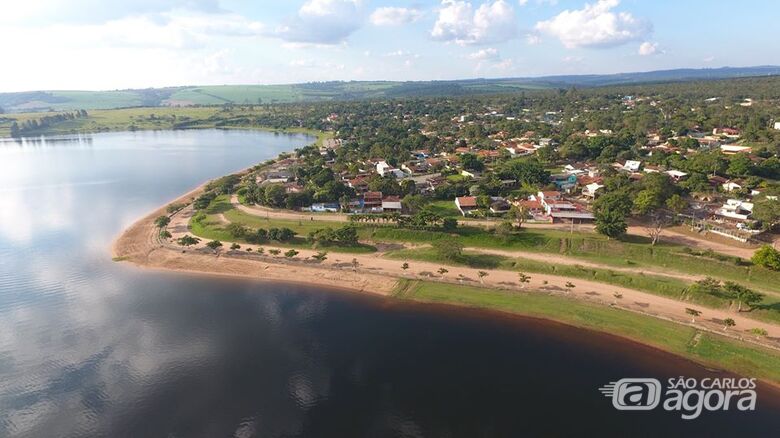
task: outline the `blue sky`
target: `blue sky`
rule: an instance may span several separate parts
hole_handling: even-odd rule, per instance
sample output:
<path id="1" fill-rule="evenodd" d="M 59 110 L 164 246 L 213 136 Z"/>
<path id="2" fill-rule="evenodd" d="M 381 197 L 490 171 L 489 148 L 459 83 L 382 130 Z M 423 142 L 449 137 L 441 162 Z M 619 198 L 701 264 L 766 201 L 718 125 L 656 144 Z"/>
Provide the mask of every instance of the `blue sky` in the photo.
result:
<path id="1" fill-rule="evenodd" d="M 780 51 L 776 46 L 780 33 L 776 21 L 780 14 L 780 1 L 747 0 L 739 3 L 714 0 L 467 0 L 293 0 L 289 1 L 239 0 L 29 0 L 6 6 L 0 18 L 0 49 L 5 61 L 0 68 L 0 92 L 45 89 L 109 89 L 198 84 L 266 84 L 334 80 L 416 80 L 628 72 L 687 67 L 711 67 L 780 64 Z"/>

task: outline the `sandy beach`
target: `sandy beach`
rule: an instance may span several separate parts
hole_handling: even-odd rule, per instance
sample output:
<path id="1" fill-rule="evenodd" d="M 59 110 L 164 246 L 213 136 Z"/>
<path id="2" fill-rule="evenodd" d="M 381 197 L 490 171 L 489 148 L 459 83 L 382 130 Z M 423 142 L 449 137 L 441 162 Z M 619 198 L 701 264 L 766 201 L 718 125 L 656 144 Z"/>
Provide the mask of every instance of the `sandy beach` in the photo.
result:
<path id="1" fill-rule="evenodd" d="M 243 250 L 228 251 L 231 242 L 222 242 L 225 249 L 216 252 L 204 247 L 204 243 L 185 249 L 171 242 L 177 238 L 189 233 L 188 224 L 193 212 L 189 205 L 173 215 L 168 229 L 174 237 L 169 241 L 161 240 L 153 219 L 167 213 L 166 206 L 162 206 L 141 219 L 125 230 L 113 244 L 112 251 L 115 260 L 129 262 L 142 267 L 183 272 L 256 279 L 265 281 L 301 283 L 382 295 L 392 294 L 399 278 L 414 279 L 510 290 L 527 293 L 544 293 L 616 307 L 652 316 L 777 349 L 780 348 L 780 326 L 753 319 L 735 311 L 705 308 L 680 301 L 634 290 L 575 278 L 531 273 L 531 281 L 524 285 L 517 284 L 517 273 L 513 271 L 493 270 L 481 280 L 476 269 L 466 267 L 446 266 L 449 272 L 444 275 L 436 274 L 441 265 L 418 261 L 409 261 L 409 269 L 402 269 L 403 261 L 383 258 L 381 253 L 359 254 L 329 253 L 326 261 L 319 263 L 307 259 L 317 251 L 300 249 L 296 260 L 289 260 L 281 256 L 273 257 L 267 253 L 274 245 L 244 245 Z M 178 198 L 170 203 L 189 203 L 203 192 L 204 185 Z M 732 318 L 742 330 L 734 329 L 724 333 L 722 320 Z M 758 339 L 744 331 L 758 327 L 767 331 L 768 336 Z M 685 312 L 686 307 L 695 307 L 703 312 L 694 322 Z M 266 249 L 265 255 L 245 252 L 246 246 Z M 352 263 L 353 259 L 359 263 L 356 269 Z M 570 282 L 576 287 L 565 287 Z"/>

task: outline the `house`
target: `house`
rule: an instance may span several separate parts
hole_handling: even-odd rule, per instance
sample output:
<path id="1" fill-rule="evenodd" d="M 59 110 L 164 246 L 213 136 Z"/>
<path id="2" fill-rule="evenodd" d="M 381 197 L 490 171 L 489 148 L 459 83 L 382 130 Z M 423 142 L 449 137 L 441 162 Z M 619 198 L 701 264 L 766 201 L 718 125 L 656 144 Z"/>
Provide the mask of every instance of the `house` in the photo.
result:
<path id="1" fill-rule="evenodd" d="M 510 208 L 510 204 L 503 198 L 498 197 L 490 199 L 492 200 L 490 206 L 490 212 L 495 214 L 499 214 L 507 212 Z"/>
<path id="2" fill-rule="evenodd" d="M 721 145 L 720 148 L 722 153 L 726 155 L 734 155 L 740 153 L 748 153 L 752 152 L 752 147 L 747 146 L 743 146 L 732 144 L 728 144 L 726 145 Z"/>
<path id="3" fill-rule="evenodd" d="M 376 163 L 375 167 L 376 171 L 379 175 L 384 177 L 386 172 L 390 169 L 394 168 L 385 161 L 383 160 Z"/>
<path id="4" fill-rule="evenodd" d="M 668 176 L 669 175 L 672 180 L 676 182 L 682 181 L 684 178 L 688 176 L 688 174 L 684 172 L 677 170 L 670 170 L 665 172 Z"/>
<path id="5" fill-rule="evenodd" d="M 383 200 L 382 192 L 366 192 L 363 196 L 363 206 L 364 210 L 371 212 L 382 212 L 382 198 Z"/>
<path id="6" fill-rule="evenodd" d="M 623 170 L 631 172 L 638 172 L 641 166 L 641 161 L 629 160 L 627 160 L 622 167 Z"/>
<path id="7" fill-rule="evenodd" d="M 559 191 L 563 191 L 570 192 L 577 184 L 577 176 L 574 174 L 557 174 L 550 177 L 551 181 L 556 187 Z"/>
<path id="8" fill-rule="evenodd" d="M 317 212 L 321 213 L 328 212 L 338 212 L 340 208 L 339 204 L 335 203 L 318 203 L 316 204 L 312 204 L 310 208 L 311 212 Z"/>
<path id="9" fill-rule="evenodd" d="M 399 196 L 387 196 L 382 199 L 381 207 L 384 212 L 401 212 L 402 208 L 402 204 Z"/>
<path id="10" fill-rule="evenodd" d="M 588 197 L 593 198 L 595 199 L 598 194 L 599 190 L 605 187 L 605 186 L 595 182 L 594 183 L 588 184 L 584 187 L 582 192 L 584 196 Z"/>
<path id="11" fill-rule="evenodd" d="M 456 206 L 463 216 L 465 216 L 477 209 L 477 197 L 465 196 L 467 197 L 457 197 L 455 201 Z"/>
<path id="12" fill-rule="evenodd" d="M 532 200 L 528 199 L 521 200 L 517 200 L 512 203 L 519 208 L 525 208 L 529 214 L 533 215 L 537 215 L 545 213 L 545 209 L 540 201 L 537 199 Z"/>
<path id="13" fill-rule="evenodd" d="M 718 135 L 724 136 L 730 138 L 737 138 L 740 136 L 740 132 L 738 129 L 730 128 L 715 128 L 712 133 L 717 136 Z"/>
<path id="14" fill-rule="evenodd" d="M 293 173 L 284 169 L 279 171 L 272 171 L 265 174 L 264 176 L 258 177 L 258 182 L 263 182 L 267 184 L 280 183 L 286 183 L 294 177 Z"/>
<path id="15" fill-rule="evenodd" d="M 734 181 L 728 180 L 730 181 L 723 182 L 721 186 L 725 192 L 731 192 L 737 190 L 741 190 L 743 186 L 740 184 Z"/>
<path id="16" fill-rule="evenodd" d="M 774 129 L 776 130 L 780 130 L 780 122 L 775 122 L 774 125 Z"/>
<path id="17" fill-rule="evenodd" d="M 743 220 L 741 221 L 747 220 L 752 213 L 754 204 L 752 203 L 735 199 L 729 199 L 717 210 L 716 214 L 730 219 Z"/>

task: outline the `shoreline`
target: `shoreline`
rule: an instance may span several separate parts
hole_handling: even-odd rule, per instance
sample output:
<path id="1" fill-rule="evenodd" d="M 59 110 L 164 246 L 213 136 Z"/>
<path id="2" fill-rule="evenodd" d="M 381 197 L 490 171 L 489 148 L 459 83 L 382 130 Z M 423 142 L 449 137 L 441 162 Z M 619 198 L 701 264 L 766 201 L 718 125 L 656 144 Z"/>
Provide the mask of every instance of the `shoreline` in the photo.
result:
<path id="1" fill-rule="evenodd" d="M 663 343 L 624 333 L 602 330 L 558 317 L 471 305 L 467 303 L 453 301 L 437 303 L 428 300 L 401 296 L 397 292 L 401 281 L 421 282 L 406 278 L 349 269 L 330 268 L 320 265 L 308 266 L 300 261 L 289 263 L 267 259 L 261 260 L 201 252 L 195 249 L 178 250 L 160 241 L 157 235 L 158 231 L 153 222 L 156 217 L 163 214 L 168 215 L 167 206 L 174 203 L 188 203 L 204 191 L 207 182 L 160 206 L 125 229 L 111 244 L 111 253 L 115 261 L 127 261 L 137 267 L 162 272 L 177 272 L 192 275 L 204 275 L 217 278 L 236 278 L 258 280 L 264 282 L 315 286 L 343 292 L 396 298 L 400 301 L 408 302 L 446 305 L 451 308 L 471 309 L 503 316 L 538 319 L 563 324 L 570 327 L 605 333 L 689 360 L 705 367 L 714 367 L 732 373 L 739 372 L 725 360 L 721 361 L 698 360 L 694 355 L 686 355 L 667 347 Z M 685 328 L 693 328 L 699 333 L 706 333 L 747 348 L 764 349 L 777 356 L 777 349 L 748 339 L 744 342 L 737 341 L 734 333 L 724 333 L 637 310 L 618 307 L 635 314 L 637 318 L 653 318 Z M 605 304 L 586 299 L 556 297 L 561 300 L 607 308 Z M 780 380 L 765 376 L 760 379 L 776 388 L 780 388 Z M 522 293 L 556 296 L 547 292 L 530 289 Z M 501 288 L 482 288 L 486 291 L 509 292 Z M 437 284 L 450 285 L 454 289 L 460 286 L 449 282 L 437 282 Z M 249 167 L 235 173 L 243 174 L 249 171 Z"/>

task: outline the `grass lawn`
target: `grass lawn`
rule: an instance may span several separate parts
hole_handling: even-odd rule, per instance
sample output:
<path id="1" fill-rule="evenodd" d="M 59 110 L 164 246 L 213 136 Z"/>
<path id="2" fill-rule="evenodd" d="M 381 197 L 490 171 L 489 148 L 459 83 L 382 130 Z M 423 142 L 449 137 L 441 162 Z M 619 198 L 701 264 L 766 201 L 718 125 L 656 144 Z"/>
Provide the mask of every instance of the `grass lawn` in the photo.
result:
<path id="1" fill-rule="evenodd" d="M 496 269 L 529 273 L 536 273 L 563 276 L 598 282 L 646 292 L 675 299 L 684 299 L 700 305 L 717 308 L 728 308 L 730 300 L 706 294 L 684 296 L 685 289 L 690 283 L 677 279 L 654 275 L 635 274 L 573 265 L 555 265 L 522 258 L 514 258 L 490 254 L 480 254 L 465 252 L 458 260 L 444 260 L 432 247 L 391 251 L 386 257 L 401 260 L 417 260 L 448 265 L 466 266 L 477 269 Z M 770 295 L 764 304 L 768 307 L 754 310 L 751 315 L 756 318 L 774 322 L 780 322 L 780 312 L 777 308 L 777 299 Z"/>
<path id="2" fill-rule="evenodd" d="M 283 247 L 296 248 L 315 249 L 306 239 L 310 231 L 328 227 L 334 228 L 341 225 L 333 222 L 269 220 L 234 209 L 230 203 L 228 196 L 222 195 L 214 199 L 209 206 L 203 212 L 206 218 L 199 220 L 191 219 L 189 224 L 192 234 L 207 240 L 215 240 L 236 242 L 247 245 L 259 245 L 249 243 L 244 238 L 235 238 L 225 229 L 225 225 L 219 220 L 218 215 L 223 214 L 228 221 L 242 224 L 252 229 L 285 228 L 289 228 L 296 232 L 296 237 L 290 242 L 280 242 L 270 241 L 259 244 Z M 336 252 L 351 253 L 369 253 L 377 251 L 375 247 L 363 244 L 355 245 L 319 245 L 316 249 Z"/>
<path id="3" fill-rule="evenodd" d="M 457 285 L 401 280 L 396 291 L 396 297 L 423 302 L 441 303 L 496 310 L 516 314 L 550 319 L 581 327 L 614 334 L 654 346 L 700 363 L 726 369 L 744 375 L 780 382 L 780 353 L 756 346 L 748 346 L 727 338 L 704 332 L 698 342 L 692 342 L 697 330 L 666 321 L 621 310 L 544 294 L 512 292 Z"/>

